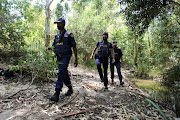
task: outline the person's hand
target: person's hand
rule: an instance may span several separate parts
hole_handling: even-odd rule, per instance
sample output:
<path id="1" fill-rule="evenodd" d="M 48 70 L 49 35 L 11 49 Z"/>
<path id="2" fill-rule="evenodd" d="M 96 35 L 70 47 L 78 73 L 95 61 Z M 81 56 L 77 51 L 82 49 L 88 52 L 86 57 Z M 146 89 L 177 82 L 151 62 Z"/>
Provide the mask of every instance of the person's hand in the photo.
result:
<path id="1" fill-rule="evenodd" d="M 78 63 L 77 58 L 74 63 L 74 66 L 77 67 Z"/>
<path id="2" fill-rule="evenodd" d="M 46 51 L 51 50 L 51 48 L 50 47 L 46 47 L 45 50 Z"/>
<path id="3" fill-rule="evenodd" d="M 115 63 L 115 58 L 113 58 L 112 61 L 112 63 Z"/>

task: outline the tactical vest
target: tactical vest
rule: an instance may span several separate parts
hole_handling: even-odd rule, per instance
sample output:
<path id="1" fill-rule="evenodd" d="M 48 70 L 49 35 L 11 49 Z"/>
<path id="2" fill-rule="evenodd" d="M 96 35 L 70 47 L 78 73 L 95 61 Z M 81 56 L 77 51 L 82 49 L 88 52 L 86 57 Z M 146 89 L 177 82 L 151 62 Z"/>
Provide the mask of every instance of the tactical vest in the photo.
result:
<path id="1" fill-rule="evenodd" d="M 54 44 L 55 50 L 55 54 L 72 54 L 71 46 L 69 36 L 70 38 L 69 33 L 67 30 L 64 34 L 62 33 L 61 35 L 59 32 L 55 39 L 55 46 Z M 61 36 L 62 34 L 62 38 L 61 40 Z"/>
<path id="2" fill-rule="evenodd" d="M 99 44 L 97 53 L 98 57 L 102 58 L 105 57 L 109 57 L 110 53 L 110 52 L 109 48 L 110 44 L 109 42 L 105 43 L 102 42 L 104 41 L 99 41 Z"/>
<path id="3" fill-rule="evenodd" d="M 119 54 L 122 53 L 119 51 L 121 51 L 117 46 L 115 49 L 114 47 L 115 60 L 120 60 L 120 59 L 122 55 L 123 54 Z M 112 55 L 110 57 L 112 60 Z"/>

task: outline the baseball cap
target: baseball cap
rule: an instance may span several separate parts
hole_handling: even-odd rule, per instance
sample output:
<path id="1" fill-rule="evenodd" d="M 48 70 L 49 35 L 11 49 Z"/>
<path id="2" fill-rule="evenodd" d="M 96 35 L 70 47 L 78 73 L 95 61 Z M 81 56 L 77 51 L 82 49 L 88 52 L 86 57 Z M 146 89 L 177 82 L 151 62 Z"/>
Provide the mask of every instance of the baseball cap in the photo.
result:
<path id="1" fill-rule="evenodd" d="M 61 22 L 65 23 L 65 19 L 61 18 L 57 18 L 59 19 L 53 23 L 55 24 Z"/>

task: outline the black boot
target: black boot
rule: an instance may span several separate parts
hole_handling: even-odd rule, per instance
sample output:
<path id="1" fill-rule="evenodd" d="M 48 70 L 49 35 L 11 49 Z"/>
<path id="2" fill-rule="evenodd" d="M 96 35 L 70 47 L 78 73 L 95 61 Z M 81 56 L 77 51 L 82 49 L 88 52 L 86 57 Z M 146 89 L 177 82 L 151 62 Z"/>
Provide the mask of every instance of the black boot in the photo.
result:
<path id="1" fill-rule="evenodd" d="M 114 83 L 114 80 L 112 79 L 111 85 L 115 84 Z"/>
<path id="2" fill-rule="evenodd" d="M 106 86 L 104 86 L 104 91 L 108 90 L 108 87 Z"/>
<path id="3" fill-rule="evenodd" d="M 52 95 L 49 99 L 52 101 L 58 102 L 59 100 L 60 91 L 56 91 L 53 96 Z"/>
<path id="4" fill-rule="evenodd" d="M 122 81 L 120 81 L 120 85 L 123 85 L 125 83 Z"/>
<path id="5" fill-rule="evenodd" d="M 72 86 L 70 85 L 66 86 L 68 87 L 68 90 L 65 94 L 65 96 L 70 96 L 73 92 Z"/>

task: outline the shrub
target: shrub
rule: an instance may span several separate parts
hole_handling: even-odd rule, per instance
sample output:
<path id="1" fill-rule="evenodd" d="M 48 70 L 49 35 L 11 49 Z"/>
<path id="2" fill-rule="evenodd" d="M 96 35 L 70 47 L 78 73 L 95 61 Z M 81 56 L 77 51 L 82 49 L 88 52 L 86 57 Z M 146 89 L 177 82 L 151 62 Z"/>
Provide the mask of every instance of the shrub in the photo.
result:
<path id="1" fill-rule="evenodd" d="M 169 93 L 173 96 L 174 102 L 173 104 L 175 104 L 175 111 L 177 115 L 180 113 L 180 104 L 179 100 L 180 92 L 180 64 L 177 65 L 172 67 L 166 71 L 165 71 L 163 75 L 163 79 L 162 83 L 166 86 L 167 86 Z M 173 100 L 172 101 L 173 103 Z"/>

